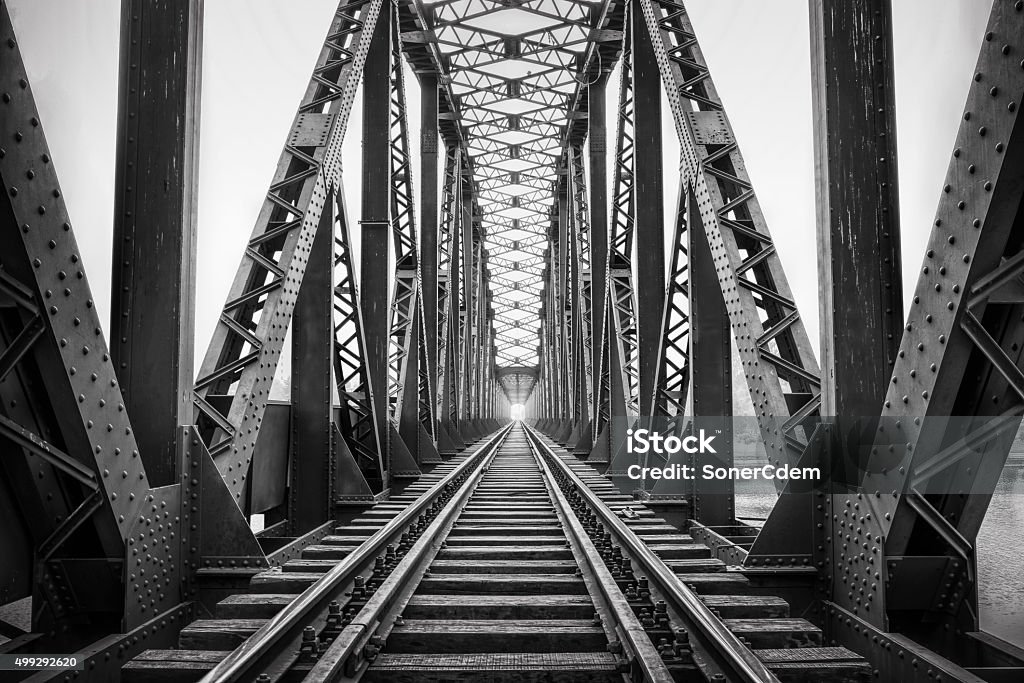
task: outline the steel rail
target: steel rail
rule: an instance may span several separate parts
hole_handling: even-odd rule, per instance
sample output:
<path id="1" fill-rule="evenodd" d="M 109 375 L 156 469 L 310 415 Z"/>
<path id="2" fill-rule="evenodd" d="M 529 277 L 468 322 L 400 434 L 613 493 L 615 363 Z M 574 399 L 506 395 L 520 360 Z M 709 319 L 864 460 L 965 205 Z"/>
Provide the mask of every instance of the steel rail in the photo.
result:
<path id="1" fill-rule="evenodd" d="M 599 589 L 616 622 L 617 631 L 635 656 L 634 662 L 639 665 L 645 681 L 656 683 L 671 683 L 675 680 L 654 644 L 618 586 L 614 578 L 572 508 L 570 503 L 561 489 L 548 461 L 533 441 L 527 440 L 548 485 L 550 496 L 563 518 L 563 530 L 578 544 Z"/>
<path id="2" fill-rule="evenodd" d="M 395 517 L 286 606 L 202 678 L 200 683 L 228 683 L 236 681 L 253 681 L 260 674 L 266 673 L 272 678 L 280 673 L 270 670 L 275 660 L 282 656 L 282 650 L 298 655 L 298 647 L 290 647 L 290 642 L 301 642 L 302 630 L 320 615 L 327 613 L 329 602 L 337 598 L 355 578 L 356 574 L 373 561 L 387 545 L 398 539 L 403 531 L 443 490 L 446 486 L 471 468 L 498 444 L 515 423 L 510 423 L 492 436 L 452 471 L 404 509 Z"/>
<path id="3" fill-rule="evenodd" d="M 364 655 L 364 647 L 370 643 L 377 630 L 387 621 L 389 611 L 393 613 L 395 603 L 403 594 L 410 595 L 415 589 L 412 581 L 422 576 L 470 497 L 512 429 L 506 428 L 495 445 L 480 461 L 474 471 L 424 531 L 384 582 L 378 587 L 364 606 L 353 619 L 318 657 L 316 663 L 302 679 L 311 683 L 338 680 L 342 676 L 358 678 L 373 661 Z M 361 655 L 360 661 L 351 658 Z"/>
<path id="4" fill-rule="evenodd" d="M 543 441 L 532 427 L 524 422 L 528 438 L 573 482 L 579 493 L 600 520 L 606 530 L 618 538 L 620 545 L 647 574 L 648 579 L 656 583 L 663 597 L 684 621 L 691 637 L 697 639 L 714 659 L 714 663 L 722 668 L 727 680 L 748 683 L 779 683 L 779 679 L 719 620 L 701 600 L 680 581 L 669 567 L 635 535 L 550 447 Z"/>

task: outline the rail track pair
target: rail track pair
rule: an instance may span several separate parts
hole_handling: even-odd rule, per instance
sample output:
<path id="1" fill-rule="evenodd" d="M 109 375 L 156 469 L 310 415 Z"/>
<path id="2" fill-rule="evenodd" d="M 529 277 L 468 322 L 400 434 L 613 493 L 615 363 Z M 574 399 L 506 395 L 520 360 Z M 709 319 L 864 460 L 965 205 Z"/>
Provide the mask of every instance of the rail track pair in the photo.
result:
<path id="1" fill-rule="evenodd" d="M 848 649 L 822 646 L 822 631 L 808 621 L 789 615 L 789 604 L 712 557 L 709 549 L 617 490 L 609 481 L 529 426 L 518 422 L 505 427 L 434 470 L 396 496 L 369 509 L 280 568 L 254 575 L 248 591 L 228 596 L 216 604 L 214 618 L 199 619 L 181 630 L 178 649 L 145 651 L 122 669 L 125 683 L 184 681 L 705 681 L 867 681 L 867 663 Z"/>

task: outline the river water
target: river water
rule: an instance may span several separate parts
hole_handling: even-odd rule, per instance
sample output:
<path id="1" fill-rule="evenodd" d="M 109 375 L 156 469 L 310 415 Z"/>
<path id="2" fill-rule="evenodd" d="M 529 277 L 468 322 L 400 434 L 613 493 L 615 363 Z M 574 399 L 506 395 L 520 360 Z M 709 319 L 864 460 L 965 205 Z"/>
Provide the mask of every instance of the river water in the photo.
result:
<path id="1" fill-rule="evenodd" d="M 1003 471 L 978 537 L 979 604 L 982 629 L 1024 648 L 1024 567 L 1021 562 L 1024 551 L 1024 453 L 1014 453 Z M 745 480 L 736 482 L 736 515 L 741 518 L 750 518 L 751 523 L 758 524 L 768 515 L 776 499 L 774 484 L 765 480 Z"/>

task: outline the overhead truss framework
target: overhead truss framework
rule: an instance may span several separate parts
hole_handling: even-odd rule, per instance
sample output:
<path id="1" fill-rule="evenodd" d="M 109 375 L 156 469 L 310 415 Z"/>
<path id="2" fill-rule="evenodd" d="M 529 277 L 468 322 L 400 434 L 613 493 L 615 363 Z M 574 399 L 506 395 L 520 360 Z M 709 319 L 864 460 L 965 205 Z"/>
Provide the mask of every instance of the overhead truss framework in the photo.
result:
<path id="1" fill-rule="evenodd" d="M 471 163 L 476 205 L 483 234 L 494 319 L 493 333 L 495 362 L 499 367 L 537 366 L 540 361 L 537 351 L 545 262 L 555 187 L 567 137 L 585 134 L 585 108 L 581 112 L 580 92 L 586 93 L 587 65 L 594 50 L 595 30 L 610 2 L 602 5 L 574 0 L 538 0 L 510 3 L 475 0 L 447 0 L 431 3 L 412 3 L 406 10 L 416 17 L 402 37 L 408 38 L 406 50 L 418 55 L 425 68 L 436 69 L 447 88 L 458 116 L 459 142 Z M 516 395 L 525 400 L 530 391 L 517 384 Z M 532 373 L 519 375 L 522 382 L 531 382 Z"/>

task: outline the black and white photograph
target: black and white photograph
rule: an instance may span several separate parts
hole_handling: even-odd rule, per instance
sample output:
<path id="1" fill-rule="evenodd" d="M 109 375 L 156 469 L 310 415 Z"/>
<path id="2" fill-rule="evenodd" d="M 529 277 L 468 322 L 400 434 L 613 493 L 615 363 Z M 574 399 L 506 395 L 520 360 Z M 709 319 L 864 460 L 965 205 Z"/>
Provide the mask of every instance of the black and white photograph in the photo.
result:
<path id="1" fill-rule="evenodd" d="M 0 683 L 1024 683 L 1024 49 L 1024 0 L 0 0 Z"/>

